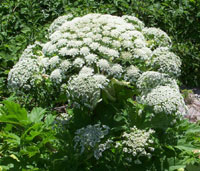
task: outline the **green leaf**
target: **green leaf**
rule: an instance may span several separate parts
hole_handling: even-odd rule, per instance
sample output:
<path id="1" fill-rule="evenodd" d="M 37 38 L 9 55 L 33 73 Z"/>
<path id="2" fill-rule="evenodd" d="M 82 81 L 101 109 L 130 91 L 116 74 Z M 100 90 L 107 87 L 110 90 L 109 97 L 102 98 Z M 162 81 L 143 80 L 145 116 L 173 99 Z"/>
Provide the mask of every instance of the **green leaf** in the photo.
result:
<path id="1" fill-rule="evenodd" d="M 16 155 L 12 154 L 9 156 L 18 162 L 20 162 L 20 161 Z"/>
<path id="2" fill-rule="evenodd" d="M 34 138 L 40 134 L 42 127 L 42 122 L 40 123 L 36 123 L 34 124 L 30 127 L 22 134 L 21 139 L 21 140 L 30 141 L 34 139 Z"/>
<path id="3" fill-rule="evenodd" d="M 4 140 L 5 141 L 12 146 L 16 146 L 20 145 L 20 137 L 13 133 L 5 132 L 0 132 L 0 135 L 3 136 Z"/>
<path id="4" fill-rule="evenodd" d="M 37 154 L 38 153 L 40 153 L 40 151 L 38 147 L 36 146 L 29 146 L 19 152 L 23 153 L 21 154 L 24 155 L 28 155 L 29 157 L 30 158 Z"/>
<path id="5" fill-rule="evenodd" d="M 0 123 L 4 123 L 17 125 L 23 127 L 27 124 L 28 124 L 27 115 L 27 111 L 23 108 L 20 107 L 20 105 L 15 103 L 11 101 L 3 101 L 4 106 L 2 107 L 0 107 Z"/>
<path id="6" fill-rule="evenodd" d="M 24 27 L 21 32 L 26 34 L 27 33 L 31 31 L 32 30 L 28 27 Z"/>
<path id="7" fill-rule="evenodd" d="M 124 120 L 125 119 L 123 115 L 117 114 L 115 115 L 114 116 L 114 120 L 118 122 Z"/>
<path id="8" fill-rule="evenodd" d="M 190 151 L 192 151 L 196 149 L 194 146 L 187 144 L 183 145 L 179 145 L 174 147 L 177 148 L 181 150 Z"/>
<path id="9" fill-rule="evenodd" d="M 54 116 L 51 114 L 47 115 L 48 116 L 44 119 L 46 120 L 44 121 L 46 126 L 47 126 L 51 125 L 54 120 L 55 120 L 55 116 Z"/>
<path id="10" fill-rule="evenodd" d="M 38 108 L 34 108 L 28 116 L 28 119 L 32 122 L 36 123 L 41 122 L 42 118 L 43 120 L 44 115 L 46 112 L 46 110 L 39 107 Z"/>
<path id="11" fill-rule="evenodd" d="M 15 116 L 15 117 L 18 121 L 27 120 L 27 110 L 26 112 L 25 108 L 21 108 L 20 105 L 14 102 L 10 101 L 3 101 L 3 103 L 5 106 L 4 105 L 6 112 L 6 114 L 11 116 Z"/>
<path id="12" fill-rule="evenodd" d="M 171 166 L 169 169 L 169 171 L 177 171 L 179 169 L 183 168 L 183 169 L 187 166 L 185 165 L 179 165 L 175 166 Z"/>

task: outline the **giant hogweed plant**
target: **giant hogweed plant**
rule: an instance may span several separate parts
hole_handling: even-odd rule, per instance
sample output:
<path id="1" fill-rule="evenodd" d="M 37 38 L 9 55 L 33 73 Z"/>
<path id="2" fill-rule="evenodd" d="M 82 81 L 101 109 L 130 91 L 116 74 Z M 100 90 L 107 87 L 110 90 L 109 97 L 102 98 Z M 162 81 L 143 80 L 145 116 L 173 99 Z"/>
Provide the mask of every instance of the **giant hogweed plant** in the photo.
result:
<path id="1" fill-rule="evenodd" d="M 120 17 L 108 15 L 93 14 L 89 14 L 85 16 L 74 18 L 70 15 L 60 17 L 53 22 L 49 29 L 49 41 L 44 44 L 37 42 L 33 45 L 27 46 L 19 61 L 10 72 L 8 78 L 8 85 L 12 91 L 16 92 L 21 95 L 26 94 L 34 96 L 36 100 L 41 102 L 45 101 L 50 102 L 49 98 L 56 98 L 61 95 L 66 97 L 71 104 L 77 107 L 86 107 L 92 110 L 101 99 L 100 90 L 102 90 L 109 93 L 109 87 L 115 82 L 126 84 L 129 86 L 134 86 L 137 90 L 137 82 L 140 76 L 151 71 L 155 71 L 152 76 L 157 74 L 152 82 L 160 82 L 159 84 L 155 83 L 155 87 L 162 86 L 175 84 L 174 87 L 176 87 L 175 81 L 168 85 L 159 81 L 161 77 L 166 77 L 161 80 L 176 79 L 180 72 L 181 61 L 174 53 L 170 52 L 171 40 L 166 33 L 159 29 L 145 27 L 141 21 L 132 16 L 124 16 Z M 146 93 L 140 93 L 136 96 L 144 95 Z M 178 103 L 181 103 L 182 99 L 179 100 Z"/>
<path id="2" fill-rule="evenodd" d="M 177 148 L 179 141 L 185 133 L 183 130 L 180 135 L 175 132 L 178 126 L 184 121 L 183 118 L 187 113 L 187 109 L 182 96 L 179 91 L 179 87 L 176 81 L 181 72 L 180 68 L 181 64 L 180 58 L 170 51 L 172 43 L 170 38 L 166 33 L 159 29 L 155 28 L 147 28 L 142 21 L 133 16 L 124 16 L 120 17 L 108 15 L 94 14 L 89 14 L 85 16 L 73 18 L 71 15 L 62 16 L 55 20 L 50 27 L 48 36 L 49 41 L 43 44 L 38 42 L 27 47 L 16 65 L 11 70 L 8 77 L 8 85 L 11 91 L 22 97 L 31 97 L 31 101 L 44 106 L 48 106 L 63 103 L 67 103 L 67 114 L 61 127 L 63 132 L 67 131 L 68 139 L 62 138 L 63 148 L 60 149 L 61 153 L 67 155 L 65 158 L 56 160 L 53 164 L 52 168 L 64 168 L 68 170 L 78 170 L 81 168 L 87 170 L 101 168 L 105 168 L 109 170 L 120 170 L 137 168 L 139 170 L 162 170 L 166 169 L 175 170 L 179 168 L 185 168 L 187 163 L 179 160 L 179 156 L 189 149 Z M 67 163 L 67 166 L 63 167 L 63 163 Z M 172 157 L 174 162 L 169 162 Z M 174 161 L 178 158 L 178 162 Z"/>

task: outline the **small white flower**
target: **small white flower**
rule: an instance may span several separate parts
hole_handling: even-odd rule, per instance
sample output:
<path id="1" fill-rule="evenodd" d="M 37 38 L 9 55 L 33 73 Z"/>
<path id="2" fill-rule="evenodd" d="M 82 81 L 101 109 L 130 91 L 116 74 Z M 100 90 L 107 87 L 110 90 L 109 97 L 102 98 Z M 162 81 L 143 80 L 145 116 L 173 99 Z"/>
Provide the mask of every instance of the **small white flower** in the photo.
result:
<path id="1" fill-rule="evenodd" d="M 49 59 L 49 64 L 51 68 L 55 68 L 60 62 L 60 58 L 57 56 L 55 56 Z"/>
<path id="2" fill-rule="evenodd" d="M 93 54 L 88 54 L 90 55 L 85 56 L 86 63 L 90 65 L 97 62 L 97 55 Z"/>
<path id="3" fill-rule="evenodd" d="M 154 131 L 150 129 L 151 130 L 145 131 L 147 130 L 143 130 L 137 129 L 135 126 L 131 128 L 129 133 L 125 132 L 122 135 L 123 139 L 115 148 L 123 146 L 123 152 L 126 153 L 128 154 L 126 155 L 132 155 L 132 157 L 144 155 L 143 156 L 149 157 L 149 154 L 146 150 L 154 147 L 151 147 L 151 143 L 149 143 L 150 139 L 152 142 L 151 136 L 154 132 Z"/>
<path id="4" fill-rule="evenodd" d="M 40 72 L 39 65 L 37 62 L 37 60 L 29 58 L 25 58 L 16 63 L 16 64 L 10 71 L 8 77 L 8 86 L 12 89 L 16 91 L 20 90 L 21 89 L 25 89 L 25 90 L 29 89 L 33 86 L 34 86 L 35 79 L 34 74 L 39 75 L 39 70 Z"/>
<path id="5" fill-rule="evenodd" d="M 62 33 L 59 31 L 55 31 L 51 36 L 50 34 L 50 38 L 53 43 L 54 43 L 61 39 L 62 37 Z"/>
<path id="6" fill-rule="evenodd" d="M 115 40 L 111 43 L 113 47 L 117 49 L 121 47 L 121 43 L 119 41 Z"/>
<path id="7" fill-rule="evenodd" d="M 182 115 L 185 115 L 187 111 L 187 107 L 185 105 L 184 100 L 182 96 L 177 89 L 172 88 L 168 86 L 158 86 L 150 91 L 148 94 L 141 96 L 141 98 L 139 100 L 140 103 L 153 107 L 154 112 L 157 113 L 175 114 L 179 115 L 181 112 L 178 111 L 181 109 L 185 109 L 185 111 L 182 111 Z"/>
<path id="8" fill-rule="evenodd" d="M 102 89 L 108 85 L 109 81 L 105 76 L 100 74 L 96 74 L 95 76 L 94 74 L 94 78 L 99 85 L 99 88 L 103 88 Z"/>
<path id="9" fill-rule="evenodd" d="M 43 45 L 42 53 L 43 52 L 45 54 L 51 54 L 57 51 L 57 49 L 56 44 L 52 44 L 52 42 L 47 42 L 47 43 Z"/>
<path id="10" fill-rule="evenodd" d="M 152 27 L 150 28 L 144 28 L 142 31 L 145 36 L 148 39 L 146 40 L 150 40 L 150 45 L 149 43 L 150 48 L 163 47 L 171 47 L 171 40 L 169 36 L 163 31 L 157 28 Z"/>
<path id="11" fill-rule="evenodd" d="M 85 66 L 80 70 L 79 75 L 81 74 L 88 75 L 93 75 L 94 71 L 93 69 Z"/>
<path id="12" fill-rule="evenodd" d="M 73 48 L 69 49 L 66 53 L 66 55 L 70 56 L 74 56 L 73 57 L 79 54 L 79 49 L 75 48 Z"/>
<path id="13" fill-rule="evenodd" d="M 129 150 L 125 147 L 124 149 L 123 147 L 123 152 L 127 153 L 128 151 Z"/>
<path id="14" fill-rule="evenodd" d="M 99 48 L 100 44 L 96 42 L 94 42 L 90 44 L 89 47 L 93 50 L 97 50 Z"/>
<path id="15" fill-rule="evenodd" d="M 128 81 L 132 83 L 136 82 L 139 77 L 140 77 L 140 70 L 136 67 L 132 65 L 127 69 L 125 76 L 124 74 L 124 78 L 127 82 Z"/>
<path id="16" fill-rule="evenodd" d="M 124 40 L 126 41 L 122 41 L 124 42 L 122 43 L 125 48 L 133 48 L 133 42 L 129 40 Z"/>
<path id="17" fill-rule="evenodd" d="M 38 59 L 38 64 L 45 68 L 46 70 L 48 68 L 49 64 L 49 58 L 42 58 L 44 57 Z"/>
<path id="18" fill-rule="evenodd" d="M 56 83 L 59 84 L 62 82 L 62 77 L 60 69 L 56 69 L 51 73 L 50 78 L 51 80 Z"/>
<path id="19" fill-rule="evenodd" d="M 85 64 L 84 60 L 81 58 L 76 58 L 73 62 L 73 66 L 80 68 Z"/>
<path id="20" fill-rule="evenodd" d="M 64 72 L 68 71 L 71 67 L 71 63 L 67 60 L 66 60 L 62 61 L 62 63 L 60 65 L 61 70 L 65 71 Z"/>
<path id="21" fill-rule="evenodd" d="M 68 40 L 66 39 L 59 39 L 57 43 L 57 47 L 59 48 L 63 46 L 67 45 Z"/>
<path id="22" fill-rule="evenodd" d="M 132 53 L 131 53 L 127 51 L 123 52 L 122 52 L 120 56 L 122 58 L 126 60 L 130 60 L 133 56 Z"/>
<path id="23" fill-rule="evenodd" d="M 110 74 L 111 75 L 117 78 L 120 78 L 123 72 L 122 66 L 118 64 L 114 64 L 111 68 L 109 72 Z"/>
<path id="24" fill-rule="evenodd" d="M 114 58 L 120 57 L 119 56 L 119 52 L 115 50 L 111 49 L 109 49 L 108 52 L 108 56 L 110 56 Z"/>
<path id="25" fill-rule="evenodd" d="M 146 46 L 145 40 L 144 42 L 142 39 L 136 39 L 134 42 L 135 47 L 138 48 L 142 48 Z"/>
<path id="26" fill-rule="evenodd" d="M 97 63 L 97 66 L 101 69 L 99 70 L 106 71 L 108 72 L 110 70 L 110 66 L 108 61 L 104 59 L 100 59 Z"/>
<path id="27" fill-rule="evenodd" d="M 62 47 L 59 51 L 59 53 L 61 56 L 65 56 L 69 53 L 68 52 L 69 49 L 65 47 L 63 49 Z"/>
<path id="28" fill-rule="evenodd" d="M 85 56 L 89 55 L 90 51 L 91 50 L 87 47 L 82 47 L 80 50 L 80 54 L 84 55 Z"/>
<path id="29" fill-rule="evenodd" d="M 84 38 L 83 41 L 86 45 L 89 45 L 94 41 L 90 38 Z"/>
<path id="30" fill-rule="evenodd" d="M 139 78 L 137 82 L 137 86 L 142 93 L 145 94 L 151 91 L 152 89 L 157 87 L 158 86 L 168 86 L 175 89 L 179 90 L 178 86 L 175 80 L 169 77 L 169 75 L 160 73 L 159 72 L 151 71 L 146 71 L 148 72 L 144 72 Z"/>
<path id="31" fill-rule="evenodd" d="M 61 16 L 59 17 L 55 20 L 54 21 L 50 26 L 49 31 L 50 35 L 51 34 L 57 30 L 62 24 L 69 20 L 73 18 L 73 15 L 72 14 L 68 14 L 68 15 Z"/>
<path id="32" fill-rule="evenodd" d="M 157 51 L 156 49 L 153 53 L 152 58 L 151 65 L 155 70 L 159 72 L 168 74 L 173 77 L 178 77 L 180 75 L 181 71 L 181 62 L 180 58 L 173 53 L 166 50 L 168 49 L 160 49 L 159 47 Z"/>

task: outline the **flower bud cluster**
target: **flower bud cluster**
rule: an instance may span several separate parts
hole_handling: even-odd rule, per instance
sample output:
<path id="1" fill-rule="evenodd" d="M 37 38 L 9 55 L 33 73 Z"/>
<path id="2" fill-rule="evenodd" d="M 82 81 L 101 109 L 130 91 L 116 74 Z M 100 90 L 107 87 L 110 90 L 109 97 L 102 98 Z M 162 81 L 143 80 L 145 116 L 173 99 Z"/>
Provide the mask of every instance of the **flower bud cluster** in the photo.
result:
<path id="1" fill-rule="evenodd" d="M 100 100 L 100 89 L 104 88 L 108 84 L 109 80 L 103 75 L 101 75 L 93 74 L 93 70 L 92 68 L 84 67 L 80 72 L 79 74 L 71 77 L 68 83 L 67 91 L 67 95 L 70 100 L 70 102 L 77 102 L 74 104 L 79 104 L 90 108 L 93 109 L 98 101 Z"/>
<path id="2" fill-rule="evenodd" d="M 112 144 L 113 146 L 113 141 L 109 139 L 107 140 L 105 141 L 107 142 L 99 144 L 98 146 L 94 151 L 94 156 L 96 159 L 100 159 L 98 158 L 102 157 L 102 153 L 108 149 L 111 148 Z"/>
<path id="3" fill-rule="evenodd" d="M 68 15 L 61 16 L 54 20 L 54 22 L 50 25 L 49 29 L 49 33 L 51 34 L 55 32 L 59 27 L 60 26 L 64 23 L 62 22 L 64 22 L 73 18 L 73 15 L 72 14 L 68 14 Z"/>
<path id="4" fill-rule="evenodd" d="M 179 57 L 165 48 L 157 48 L 157 49 L 153 51 L 151 63 L 151 67 L 156 71 L 163 73 L 165 73 L 172 77 L 176 77 L 175 78 L 179 76 L 181 72 L 180 68 L 181 66 L 181 61 Z"/>
<path id="5" fill-rule="evenodd" d="M 11 89 L 15 90 L 15 91 L 20 89 L 24 91 L 30 90 L 34 85 L 36 78 L 40 71 L 39 66 L 36 59 L 27 58 L 23 58 L 25 59 L 19 61 L 10 71 L 8 78 L 8 85 Z"/>
<path id="6" fill-rule="evenodd" d="M 141 130 L 137 128 L 135 126 L 131 128 L 129 133 L 125 132 L 124 132 L 122 136 L 123 140 L 119 142 L 116 143 L 115 148 L 122 148 L 123 152 L 124 153 L 128 156 L 132 158 L 138 158 L 142 156 L 147 156 L 145 157 L 151 158 L 152 154 L 150 153 L 154 151 L 153 145 L 154 141 L 152 139 L 152 135 L 155 131 L 151 129 L 147 131 L 145 130 Z"/>
<path id="7" fill-rule="evenodd" d="M 175 89 L 179 90 L 179 88 L 177 84 L 176 80 L 175 80 L 169 76 L 169 75 L 154 71 L 146 71 L 148 72 L 144 72 L 139 78 L 136 83 L 138 88 L 142 93 L 142 94 L 146 94 L 158 86 L 168 86 Z"/>
<path id="8" fill-rule="evenodd" d="M 100 156 L 101 157 L 103 151 L 104 151 L 108 148 L 112 141 L 108 140 L 104 143 L 101 143 L 102 141 L 109 132 L 109 127 L 105 125 L 96 124 L 94 125 L 89 125 L 83 128 L 79 129 L 75 132 L 74 142 L 75 142 L 74 148 L 79 150 L 81 155 L 84 151 L 90 151 L 90 150 L 94 151 L 94 157 L 98 160 Z"/>
<path id="9" fill-rule="evenodd" d="M 185 115 L 187 112 L 187 108 L 184 102 L 184 100 L 182 96 L 178 90 L 170 87 L 168 86 L 157 86 L 157 87 L 151 90 L 152 91 L 148 93 L 141 96 L 139 100 L 140 103 L 147 105 L 152 107 L 155 113 L 176 114 L 179 115 Z M 184 110 L 184 111 L 182 110 L 183 108 Z"/>
<path id="10" fill-rule="evenodd" d="M 149 28 L 144 28 L 142 31 L 144 35 L 149 42 L 149 47 L 153 49 L 157 48 L 158 47 L 171 47 L 171 40 L 169 36 L 163 31 L 157 28 L 151 27 Z"/>

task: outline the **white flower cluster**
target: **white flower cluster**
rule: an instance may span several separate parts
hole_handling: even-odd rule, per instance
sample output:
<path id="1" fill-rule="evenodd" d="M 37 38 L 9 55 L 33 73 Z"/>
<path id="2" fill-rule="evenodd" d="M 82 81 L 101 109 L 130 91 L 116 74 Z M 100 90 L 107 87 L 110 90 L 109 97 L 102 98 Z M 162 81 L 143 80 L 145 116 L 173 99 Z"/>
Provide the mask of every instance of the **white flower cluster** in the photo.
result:
<path id="1" fill-rule="evenodd" d="M 158 86 L 150 91 L 148 94 L 144 94 L 139 100 L 142 104 L 145 104 L 152 107 L 155 113 L 176 114 L 179 115 L 185 115 L 187 111 L 187 109 L 185 105 L 184 100 L 182 96 L 178 90 L 170 87 L 168 86 Z M 182 110 L 185 109 L 184 111 Z"/>
<path id="2" fill-rule="evenodd" d="M 144 28 L 144 23 L 139 20 L 139 19 L 134 16 L 131 16 L 125 15 L 121 17 L 123 18 L 123 19 L 128 22 L 133 24 L 138 30 L 140 30 Z"/>
<path id="3" fill-rule="evenodd" d="M 147 61 L 151 59 L 152 52 L 150 48 L 144 47 L 143 47 L 139 49 L 135 49 L 134 52 L 134 58 L 139 59 L 142 61 Z"/>
<path id="4" fill-rule="evenodd" d="M 102 157 L 102 153 L 108 149 L 112 146 L 113 142 L 113 141 L 109 139 L 104 143 L 99 144 L 97 148 L 94 150 L 94 156 L 96 159 L 100 159 L 98 158 Z"/>
<path id="5" fill-rule="evenodd" d="M 49 29 L 49 33 L 51 34 L 55 32 L 58 28 L 59 27 L 65 22 L 68 20 L 70 20 L 74 17 L 73 16 L 72 14 L 68 14 L 68 15 L 61 16 L 54 20 L 54 22 L 50 25 Z"/>
<path id="6" fill-rule="evenodd" d="M 49 65 L 51 69 L 55 69 L 60 63 L 61 60 L 60 59 L 58 56 L 56 56 L 52 57 L 50 60 L 49 58 L 48 65 Z"/>
<path id="7" fill-rule="evenodd" d="M 75 57 L 80 55 L 84 57 L 91 54 L 94 55 L 97 53 L 108 58 L 112 60 L 119 57 L 120 49 L 129 48 L 130 50 L 139 44 L 145 45 L 145 41 L 144 37 L 141 32 L 137 31 L 135 27 L 142 27 L 143 23 L 134 17 L 128 16 L 123 17 L 119 17 L 108 15 L 93 14 L 89 14 L 82 17 L 78 17 L 70 21 L 67 18 L 60 27 L 58 27 L 54 33 L 50 35 L 50 41 L 44 46 L 43 51 L 46 54 L 51 54 L 56 52 L 62 56 L 70 56 Z M 126 22 L 127 17 L 132 21 L 136 21 L 133 23 L 135 24 Z M 57 23 L 57 21 L 54 22 Z"/>
<path id="8" fill-rule="evenodd" d="M 62 82 L 62 78 L 61 71 L 60 69 L 56 69 L 51 73 L 50 78 L 52 81 L 53 82 L 59 84 Z"/>
<path id="9" fill-rule="evenodd" d="M 141 94 L 145 94 L 149 92 L 158 86 L 168 86 L 175 89 L 179 90 L 179 88 L 177 84 L 176 80 L 172 79 L 169 75 L 154 71 L 146 71 L 148 72 L 144 72 L 139 78 L 136 84 L 137 84 L 138 89 L 143 93 Z"/>
<path id="10" fill-rule="evenodd" d="M 171 40 L 169 36 L 163 31 L 157 28 L 152 27 L 150 28 L 144 28 L 142 31 L 144 35 L 149 42 L 148 44 L 150 48 L 154 49 L 158 47 L 171 47 Z"/>
<path id="11" fill-rule="evenodd" d="M 167 34 L 159 29 L 144 27 L 144 23 L 134 16 L 124 16 L 120 17 L 116 16 L 97 14 L 90 14 L 80 17 L 73 18 L 72 14 L 60 17 L 53 22 L 49 29 L 49 41 L 44 44 L 38 44 L 28 47 L 21 56 L 20 62 L 16 64 L 9 74 L 8 80 L 9 84 L 16 89 L 30 89 L 34 83 L 35 75 L 39 72 L 43 73 L 41 79 L 51 81 L 53 86 L 61 89 L 61 85 L 64 84 L 68 87 L 66 94 L 72 104 L 82 105 L 93 108 L 100 99 L 101 89 L 105 88 L 110 79 L 114 78 L 123 81 L 127 81 L 134 85 L 137 81 L 138 88 L 146 93 L 158 86 L 165 86 L 176 87 L 177 85 L 173 79 L 168 78 L 165 74 L 167 74 L 171 77 L 176 78 L 180 73 L 180 69 L 181 63 L 179 58 L 170 51 L 171 41 Z M 38 46 L 42 46 L 41 51 L 37 51 Z M 141 72 L 152 70 L 149 74 Z M 154 70 L 160 73 L 153 72 Z"/>
<path id="12" fill-rule="evenodd" d="M 72 63 L 71 65 L 70 61 L 66 60 L 63 60 L 60 65 L 60 67 L 63 72 L 67 72 L 71 67 Z"/>
<path id="13" fill-rule="evenodd" d="M 119 64 L 115 64 L 110 68 L 109 73 L 110 75 L 116 78 L 121 78 L 123 71 L 123 69 L 121 65 Z"/>
<path id="14" fill-rule="evenodd" d="M 157 49 L 153 51 L 151 65 L 152 68 L 157 71 L 163 73 L 165 73 L 173 77 L 177 77 L 179 76 L 181 72 L 180 68 L 181 66 L 181 62 L 180 58 L 173 53 L 171 52 L 166 48 L 157 48 Z"/>
<path id="15" fill-rule="evenodd" d="M 20 89 L 21 89 L 24 91 L 30 90 L 34 85 L 34 83 L 36 79 L 36 77 L 39 73 L 40 69 L 36 59 L 27 58 L 23 58 L 25 59 L 19 61 L 10 71 L 8 77 L 8 86 L 16 91 Z"/>
<path id="16" fill-rule="evenodd" d="M 109 131 L 109 127 L 105 125 L 96 124 L 94 125 L 89 125 L 86 127 L 79 129 L 75 132 L 75 136 L 74 139 L 75 143 L 74 148 L 80 150 L 81 155 L 84 151 L 94 150 L 94 157 L 97 159 L 102 156 L 102 152 L 106 150 L 109 146 L 112 141 L 108 140 L 104 143 L 101 143 L 104 138 L 108 133 Z"/>
<path id="17" fill-rule="evenodd" d="M 61 113 L 57 118 L 56 116 L 55 122 L 54 120 L 53 124 L 55 128 L 60 128 L 64 130 L 66 130 L 66 127 L 63 126 L 65 126 L 69 123 L 72 118 L 72 115 L 70 115 L 67 113 Z"/>
<path id="18" fill-rule="evenodd" d="M 135 158 L 139 159 L 139 157 L 144 156 L 151 158 L 152 154 L 150 153 L 154 151 L 153 144 L 154 143 L 151 137 L 152 135 L 155 131 L 151 129 L 147 131 L 145 130 L 141 130 L 135 127 L 135 126 L 130 129 L 130 133 L 124 132 L 122 136 L 123 140 L 119 142 L 116 143 L 115 148 L 119 148 L 118 147 L 122 148 L 124 153 L 128 154 L 131 158 Z"/>
<path id="19" fill-rule="evenodd" d="M 109 80 L 103 75 L 101 75 L 93 74 L 93 69 L 86 67 L 84 67 L 80 72 L 78 75 L 74 76 L 71 77 L 68 83 L 67 92 L 68 97 L 72 103 L 75 102 L 77 102 L 73 104 L 83 105 L 92 109 L 94 108 L 96 104 L 100 99 L 100 89 L 104 88 L 108 84 Z"/>
<path id="20" fill-rule="evenodd" d="M 97 65 L 101 71 L 104 71 L 109 72 L 110 70 L 110 65 L 108 61 L 104 59 L 100 59 L 97 63 Z"/>
<path id="21" fill-rule="evenodd" d="M 38 46 L 40 47 L 44 45 L 42 44 L 41 43 L 36 41 L 33 45 L 26 46 L 28 47 L 23 51 L 23 52 L 19 60 L 23 60 L 25 58 L 30 58 L 37 59 L 38 55 L 35 55 L 33 51 L 36 50 Z"/>
<path id="22" fill-rule="evenodd" d="M 132 65 L 131 66 L 127 68 L 126 74 L 124 76 L 124 80 L 129 82 L 134 83 L 137 81 L 140 76 L 140 70 L 136 67 Z"/>

